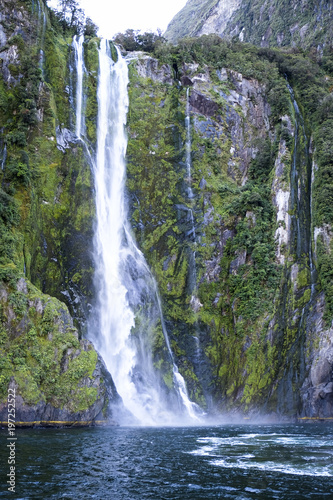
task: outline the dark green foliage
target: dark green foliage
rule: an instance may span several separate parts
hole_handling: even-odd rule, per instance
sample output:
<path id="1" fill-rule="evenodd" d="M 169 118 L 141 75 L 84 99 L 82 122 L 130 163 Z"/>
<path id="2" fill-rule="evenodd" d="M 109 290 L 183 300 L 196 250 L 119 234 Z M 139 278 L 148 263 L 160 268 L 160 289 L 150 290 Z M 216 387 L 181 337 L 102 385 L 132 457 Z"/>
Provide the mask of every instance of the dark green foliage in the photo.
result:
<path id="1" fill-rule="evenodd" d="M 56 14 L 59 23 L 63 29 L 64 33 L 69 34 L 76 34 L 82 31 L 84 25 L 84 21 L 85 15 L 83 9 L 81 9 L 78 0 L 58 0 L 58 11 Z"/>
<path id="2" fill-rule="evenodd" d="M 234 313 L 242 318 L 254 320 L 259 316 L 271 310 L 271 301 L 279 282 L 280 277 L 278 267 L 275 263 L 275 252 L 274 229 L 272 225 L 274 214 L 271 198 L 270 188 L 266 184 L 269 171 L 270 159 L 270 153 L 267 160 L 267 152 L 264 147 L 261 157 L 265 168 L 262 176 L 258 175 L 255 182 L 248 182 L 241 191 L 239 196 L 226 208 L 231 215 L 236 214 L 243 217 L 236 226 L 236 235 L 228 246 L 227 253 L 232 256 L 236 255 L 238 250 L 244 249 L 251 260 L 250 265 L 243 266 L 236 275 L 232 275 L 228 278 L 231 296 L 238 301 Z M 253 213 L 256 221 L 254 227 L 250 226 L 249 219 L 245 217 L 247 210 Z"/>
<path id="3" fill-rule="evenodd" d="M 252 160 L 249 170 L 249 176 L 257 182 L 267 182 L 269 176 L 272 168 L 273 159 L 272 156 L 272 147 L 270 139 L 266 139 L 260 146 L 257 154 L 254 160 Z"/>
<path id="4" fill-rule="evenodd" d="M 139 30 L 128 29 L 125 33 L 118 33 L 113 39 L 114 43 L 123 47 L 127 51 L 137 51 L 154 52 L 159 46 L 165 42 L 165 39 L 161 35 L 161 33 L 146 32 L 142 34 Z"/>
<path id="5" fill-rule="evenodd" d="M 318 267 L 320 283 L 321 287 L 325 294 L 326 306 L 325 314 L 325 318 L 329 324 L 333 316 L 333 266 L 332 251 L 331 249 L 327 250 L 321 241 L 320 236 L 317 241 L 318 263 Z"/>
<path id="6" fill-rule="evenodd" d="M 84 28 L 84 34 L 85 38 L 93 38 L 97 36 L 98 27 L 94 24 L 92 20 L 88 17 L 86 20 Z"/>
<path id="7" fill-rule="evenodd" d="M 7 166 L 5 179 L 10 182 L 17 183 L 22 183 L 28 186 L 30 179 L 31 172 L 28 165 L 21 161 L 16 161 L 12 160 Z"/>
<path id="8" fill-rule="evenodd" d="M 0 252 L 0 266 L 6 266 L 16 260 L 17 245 L 19 240 L 19 236 L 15 230 L 19 224 L 20 218 L 19 208 L 17 203 L 14 198 L 1 189 L 0 192 L 0 237 L 1 241 Z M 0 279 L 7 279 L 5 268 L 2 268 L 3 274 L 0 273 Z M 12 279 L 13 268 L 8 268 L 6 267 L 9 275 L 8 279 Z"/>
<path id="9" fill-rule="evenodd" d="M 96 143 L 97 136 L 96 132 L 97 128 L 97 115 L 98 111 L 97 96 L 97 84 L 98 78 L 99 58 L 98 54 L 99 40 L 95 38 L 91 38 L 85 46 L 85 50 L 84 55 L 86 68 L 88 68 L 88 73 L 86 83 L 87 88 L 86 92 L 87 96 L 87 101 L 85 113 L 86 121 L 86 129 L 87 137 L 92 144 Z M 112 44 L 112 53 L 114 56 L 115 49 Z"/>
<path id="10" fill-rule="evenodd" d="M 8 41 L 8 45 L 16 45 L 21 52 L 24 48 L 24 41 L 21 34 L 19 34 L 12 36 Z"/>
<path id="11" fill-rule="evenodd" d="M 333 46 L 331 45 L 332 46 L 327 46 L 325 47 L 323 56 L 321 60 L 321 64 L 325 72 L 326 72 L 332 76 L 333 76 Z"/>
<path id="12" fill-rule="evenodd" d="M 13 225 L 18 225 L 20 217 L 18 209 L 17 204 L 14 199 L 1 189 L 0 190 L 0 217 L 2 221 L 7 227 L 11 227 Z"/>

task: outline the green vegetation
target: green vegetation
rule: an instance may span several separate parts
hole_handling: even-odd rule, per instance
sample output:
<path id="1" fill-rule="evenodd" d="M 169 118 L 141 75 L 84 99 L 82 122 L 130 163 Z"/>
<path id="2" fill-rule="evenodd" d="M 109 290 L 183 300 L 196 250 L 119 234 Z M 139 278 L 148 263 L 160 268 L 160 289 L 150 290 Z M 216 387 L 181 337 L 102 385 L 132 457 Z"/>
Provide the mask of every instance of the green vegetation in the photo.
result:
<path id="1" fill-rule="evenodd" d="M 321 233 L 316 248 L 317 284 L 312 297 L 309 247 L 315 226 L 329 231 L 333 221 L 333 149 L 333 51 L 327 44 L 321 56 L 295 48 L 282 51 L 219 38 L 216 34 L 184 39 L 175 47 L 158 34 L 129 31 L 114 38 L 126 50 L 144 50 L 157 59 L 143 78 L 147 58 L 129 63 L 128 162 L 127 186 L 131 221 L 137 240 L 157 280 L 172 348 L 180 373 L 185 377 L 191 398 L 204 406 L 204 393 L 212 394 L 219 407 L 250 410 L 258 406 L 277 410 L 289 385 L 293 387 L 293 403 L 286 402 L 285 411 L 296 408 L 300 385 L 306 376 L 301 357 L 307 338 L 308 321 L 320 292 L 325 293 L 325 319 L 329 325 L 333 317 L 333 280 L 332 249 Z M 87 139 L 93 146 L 96 142 L 98 59 L 99 40 L 92 22 L 82 25 L 76 2 L 64 2 L 62 14 L 47 12 L 45 34 L 34 9 L 27 39 L 8 28 L 8 47 L 15 47 L 17 54 L 5 68 L 10 77 L 0 78 L 0 165 L 0 238 L 1 319 L 0 323 L 1 385 L 4 391 L 13 375 L 26 403 L 49 402 L 54 406 L 81 412 L 95 403 L 99 390 L 82 381 L 91 379 L 97 360 L 97 353 L 78 340 L 62 301 L 66 301 L 81 336 L 88 304 L 94 298 L 92 253 L 94 206 L 90 164 L 83 146 L 66 132 L 72 128 L 73 112 L 69 107 L 71 46 L 72 35 L 85 31 L 84 55 L 87 72 L 84 82 Z M 168 389 L 172 387 L 172 371 L 160 322 L 149 332 L 154 364 Z M 277 227 L 287 229 L 286 218 L 277 222 L 276 194 L 279 189 L 295 201 L 289 205 L 290 241 L 279 245 L 281 260 L 277 259 Z M 191 134 L 191 178 L 187 179 L 186 152 L 186 85 L 190 86 Z M 148 326 L 142 311 L 138 311 L 133 335 Z M 292 86 L 303 120 L 295 112 L 285 78 Z M 69 137 L 67 147 L 57 147 L 57 138 Z M 215 7 L 216 0 L 204 3 L 203 9 Z M 113 60 L 118 60 L 114 44 L 110 41 Z M 26 8 L 29 2 L 20 2 L 20 8 Z M 294 160 L 298 176 L 292 174 Z M 188 197 L 189 186 L 195 196 Z"/>
<path id="2" fill-rule="evenodd" d="M 129 51 L 138 51 L 153 52 L 160 45 L 166 41 L 161 35 L 161 33 L 146 32 L 142 34 L 139 30 L 128 29 L 125 33 L 119 33 L 113 38 L 114 44 L 121 46 L 124 50 Z"/>
<path id="3" fill-rule="evenodd" d="M 286 366 L 290 366 L 290 373 L 296 374 L 300 366 L 297 356 L 304 341 L 304 324 L 301 319 L 303 308 L 308 315 L 311 297 L 309 268 L 308 217 L 310 165 L 305 138 L 319 134 L 314 156 L 318 166 L 312 188 L 313 224 L 318 226 L 329 222 L 330 205 L 322 202 L 320 183 L 327 183 L 327 193 L 330 189 L 330 177 L 321 178 L 325 171 L 321 166 L 330 161 L 330 136 L 321 127 L 329 115 L 331 78 L 326 76 L 321 65 L 299 51 L 282 52 L 224 40 L 214 35 L 184 39 L 176 47 L 162 42 L 155 46 L 154 53 L 160 64 L 167 63 L 174 69 L 176 81 L 186 75 L 190 79 L 201 73 L 211 78 L 199 90 L 217 106 L 218 113 L 210 119 L 197 109 L 192 110 L 192 186 L 196 199 L 188 200 L 186 196 L 185 141 L 185 88 L 138 77 L 133 67 L 130 71 L 130 92 L 128 166 L 128 187 L 131 196 L 132 220 L 136 235 L 157 279 L 174 351 L 181 370 L 198 402 L 202 388 L 191 346 L 195 330 L 210 331 L 202 346 L 204 359 L 209 360 L 215 397 L 221 406 L 251 408 L 266 401 Z M 281 143 L 286 147 L 280 184 L 285 189 L 290 189 L 290 175 L 295 145 L 293 137 L 296 118 L 285 77 L 293 87 L 304 121 L 304 131 L 300 122 L 295 154 L 303 196 L 300 204 L 301 252 L 296 256 L 296 232 L 292 229 L 290 245 L 280 247 L 287 260 L 285 266 L 276 264 L 276 210 L 272 202 L 272 183 L 275 177 L 275 164 Z M 231 111 L 227 101 L 231 92 L 237 89 L 237 73 L 251 81 L 257 79 L 269 104 L 269 135 L 248 126 L 243 110 L 236 107 Z M 255 149 L 255 156 L 249 164 L 247 182 L 242 182 L 242 161 L 240 157 L 232 159 L 231 148 L 238 150 L 234 136 L 243 135 L 247 145 Z M 320 286 L 330 297 L 332 278 L 329 268 L 330 254 L 319 246 L 318 269 Z M 197 237 L 200 245 L 187 236 L 190 232 L 188 209 L 194 214 Z M 293 262 L 298 262 L 299 268 L 295 287 L 291 284 L 290 271 Z M 234 71 L 221 81 L 218 76 L 224 67 Z M 195 310 L 191 307 L 194 294 L 201 305 Z M 330 321 L 331 301 L 327 299 L 326 318 Z M 200 65 L 189 73 L 183 63 Z M 193 255 L 194 249 L 196 282 L 193 286 Z M 271 398 L 272 406 L 278 404 L 274 394 Z M 251 96 L 250 101 L 258 106 L 257 98 Z M 331 67 L 328 55 L 324 65 Z"/>
<path id="4" fill-rule="evenodd" d="M 197 36 L 201 33 L 215 33 L 221 36 L 231 38 L 241 37 L 243 41 L 259 46 L 282 47 L 301 47 L 305 49 L 323 47 L 332 41 L 332 20 L 329 2 L 308 2 L 301 5 L 297 0 L 271 0 L 267 1 L 261 0 L 241 0 L 238 5 L 231 14 L 230 18 L 224 18 L 224 13 L 217 15 L 218 9 L 223 4 L 223 0 L 188 0 L 185 6 L 176 15 L 169 24 L 165 36 L 171 43 L 178 43 L 182 39 L 189 36 Z"/>
<path id="5" fill-rule="evenodd" d="M 10 36 L 11 25 L 6 25 L 9 46 L 15 46 L 18 56 L 8 67 L 12 79 L 9 83 L 0 77 L 0 126 L 2 133 L 0 141 L 1 180 L 0 199 L 0 288 L 1 292 L 0 323 L 0 361 L 1 399 L 5 396 L 10 378 L 14 377 L 24 401 L 32 405 L 42 401 L 74 413 L 89 409 L 100 396 L 99 389 L 85 384 L 85 380 L 91 378 L 96 366 L 97 355 L 92 346 L 80 343 L 77 330 L 73 326 L 66 306 L 56 298 L 67 301 L 73 313 L 73 299 L 91 296 L 93 271 L 90 251 L 87 241 L 92 241 L 92 222 L 94 215 L 94 203 L 91 193 L 91 177 L 90 166 L 80 145 L 75 144 L 69 149 L 61 151 L 57 148 L 56 136 L 59 130 L 70 127 L 70 112 L 66 86 L 69 82 L 68 63 L 70 48 L 52 14 L 46 10 L 46 28 L 42 37 L 43 18 L 36 12 L 24 12 L 26 3 L 22 3 L 27 36 L 16 35 Z M 82 309 L 76 311 L 75 322 L 80 327 L 84 313 L 84 299 L 81 300 Z M 46 59 L 39 59 L 41 45 Z M 88 53 L 87 66 L 90 71 L 91 58 Z M 66 294 L 69 287 L 74 295 Z M 95 62 L 92 72 L 97 71 Z"/>
<path id="6" fill-rule="evenodd" d="M 55 299 L 42 294 L 34 287 L 27 282 L 24 292 L 15 291 L 14 285 L 2 287 L 2 297 L 1 301 L 2 319 L 0 331 L 0 374 L 1 400 L 7 397 L 7 387 L 12 376 L 18 385 L 18 392 L 27 404 L 34 405 L 40 401 L 44 401 L 58 408 L 66 407 L 73 412 L 86 410 L 95 402 L 98 392 L 96 388 L 90 389 L 82 386 L 82 382 L 85 377 L 92 377 L 97 361 L 97 354 L 90 345 L 87 351 L 83 350 L 69 321 L 70 317 L 64 305 Z"/>

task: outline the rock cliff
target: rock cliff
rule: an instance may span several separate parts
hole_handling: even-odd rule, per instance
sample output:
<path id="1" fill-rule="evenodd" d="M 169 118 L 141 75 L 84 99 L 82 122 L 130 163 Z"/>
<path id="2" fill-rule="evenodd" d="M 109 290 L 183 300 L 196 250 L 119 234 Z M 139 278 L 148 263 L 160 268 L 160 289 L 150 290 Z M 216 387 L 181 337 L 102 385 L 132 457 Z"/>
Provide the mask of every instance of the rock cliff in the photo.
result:
<path id="1" fill-rule="evenodd" d="M 242 41 L 252 43 L 264 47 L 301 46 L 307 48 L 311 46 L 322 50 L 326 43 L 332 39 L 332 19 L 333 13 L 332 4 L 327 1 L 318 0 L 314 2 L 306 2 L 302 0 L 289 1 L 285 0 L 256 1 L 250 0 L 189 0 L 185 6 L 173 19 L 168 26 L 165 35 L 169 41 L 176 42 L 185 36 L 199 36 L 205 34 L 215 33 L 223 37 L 237 37 Z"/>
<path id="2" fill-rule="evenodd" d="M 282 418 L 328 418 L 333 412 L 333 317 L 332 210 L 333 76 L 332 52 L 327 48 L 318 64 L 316 55 L 251 46 L 236 40 L 232 43 L 212 34 L 182 41 L 178 46 L 158 44 L 153 55 L 135 53 L 129 59 L 128 163 L 127 192 L 131 224 L 138 243 L 158 283 L 171 348 L 192 399 L 211 411 L 277 414 Z M 84 339 L 89 313 L 95 302 L 92 250 L 95 210 L 89 154 L 73 132 L 75 72 L 73 68 L 72 33 L 69 37 L 43 2 L 1 0 L 0 47 L 1 67 L 0 90 L 0 216 L 1 388 L 0 419 L 5 420 L 7 387 L 16 388 L 19 419 L 26 422 L 90 422 L 106 418 L 110 401 L 122 406 L 111 378 L 92 344 Z M 86 37 L 84 44 L 87 140 L 92 145 L 96 142 L 98 38 Z M 173 384 L 161 327 L 152 337 L 153 361 L 168 389 Z M 224 3 L 226 26 L 230 27 L 243 3 Z M 187 7 L 206 8 L 218 18 L 222 1 L 192 2 Z M 208 33 L 212 17 L 206 16 L 199 33 Z"/>
<path id="3" fill-rule="evenodd" d="M 180 370 L 186 379 L 192 398 L 201 403 L 217 405 L 222 411 L 238 409 L 278 414 L 291 417 L 330 417 L 332 413 L 332 332 L 323 316 L 328 310 L 323 292 L 314 249 L 314 236 L 324 242 L 323 254 L 328 257 L 331 243 L 330 226 L 315 229 L 314 221 L 320 217 L 320 188 L 315 179 L 318 169 L 313 132 L 297 105 L 294 94 L 275 64 L 265 63 L 265 74 L 258 72 L 259 80 L 227 67 L 184 62 L 177 66 L 178 87 L 169 82 L 171 69 L 146 56 L 133 63 L 130 88 L 128 188 L 131 194 L 133 226 L 138 240 L 157 278 L 162 296 L 165 316 Z M 191 133 L 191 179 L 188 175 L 186 110 L 190 113 Z M 224 43 L 208 39 L 189 42 L 192 53 L 211 43 L 211 52 Z M 253 75 L 257 72 L 243 64 L 245 74 Z M 233 66 L 242 67 L 234 53 Z"/>

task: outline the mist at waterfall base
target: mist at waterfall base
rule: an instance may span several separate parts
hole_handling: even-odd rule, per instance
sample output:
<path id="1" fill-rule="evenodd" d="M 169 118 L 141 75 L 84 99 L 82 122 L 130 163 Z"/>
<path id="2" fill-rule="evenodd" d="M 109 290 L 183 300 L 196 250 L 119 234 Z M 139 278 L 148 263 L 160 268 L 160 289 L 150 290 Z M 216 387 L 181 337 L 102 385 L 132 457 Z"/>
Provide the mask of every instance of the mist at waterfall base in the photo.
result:
<path id="1" fill-rule="evenodd" d="M 178 422 L 198 423 L 203 412 L 197 405 L 189 400 L 184 379 L 179 372 L 173 355 L 164 321 L 156 283 L 144 258 L 133 239 L 127 218 L 127 208 L 125 193 L 127 136 L 125 130 L 128 106 L 128 70 L 126 62 L 117 48 L 117 63 L 112 59 L 109 41 L 101 40 L 99 51 L 99 70 L 97 96 L 98 107 L 96 151 L 92 151 L 84 134 L 85 128 L 84 109 L 85 105 L 84 88 L 84 77 L 83 36 L 73 39 L 76 91 L 70 91 L 75 98 L 75 133 L 85 146 L 92 169 L 95 184 L 96 218 L 94 249 L 97 299 L 92 312 L 88 329 L 90 337 L 101 354 L 112 376 L 127 412 L 118 407 L 113 409 L 123 423 L 150 425 L 168 425 Z M 153 354 L 156 342 L 164 339 L 163 361 L 174 387 L 168 387 L 159 371 L 154 368 Z"/>
<path id="2" fill-rule="evenodd" d="M 224 499 L 282 500 L 331 499 L 333 488 L 333 426 L 316 424 L 310 425 L 235 425 L 199 428 L 193 427 L 176 428 L 128 427 L 73 429 L 17 430 L 17 481 L 15 498 L 26 499 L 110 499 L 114 500 L 173 499 L 191 500 Z M 2 485 L 6 485 L 7 462 L 6 453 L 0 453 L 0 477 Z M 7 430 L 0 433 L 0 447 L 5 451 Z M 0 490 L 0 498 L 10 498 L 4 486 Z"/>

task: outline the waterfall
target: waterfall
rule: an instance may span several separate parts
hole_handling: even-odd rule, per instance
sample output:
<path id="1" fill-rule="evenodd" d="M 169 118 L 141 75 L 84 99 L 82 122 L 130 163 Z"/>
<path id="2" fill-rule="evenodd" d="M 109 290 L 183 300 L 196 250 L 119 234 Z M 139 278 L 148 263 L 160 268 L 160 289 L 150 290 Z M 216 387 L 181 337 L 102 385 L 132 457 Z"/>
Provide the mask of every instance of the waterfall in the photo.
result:
<path id="1" fill-rule="evenodd" d="M 82 111 L 83 101 L 83 78 L 85 71 L 84 61 L 83 56 L 83 49 L 84 35 L 81 35 L 79 38 L 75 35 L 73 39 L 73 44 L 75 56 L 75 62 L 77 70 L 76 73 L 77 77 L 76 88 L 76 111 L 75 132 L 77 137 L 81 139 L 81 134 L 83 131 L 83 115 Z"/>
<path id="2" fill-rule="evenodd" d="M 190 230 L 186 233 L 185 237 L 190 237 L 193 243 L 194 248 L 190 248 L 189 265 L 191 275 L 189 281 L 189 285 L 191 296 L 190 306 L 195 307 L 198 300 L 196 296 L 197 286 L 196 257 L 196 252 L 197 238 L 193 210 L 191 207 L 185 207 L 187 214 L 187 220 L 190 226 Z M 191 187 L 192 179 L 192 150 L 191 127 L 190 100 L 190 87 L 187 87 L 186 92 L 186 112 L 185 119 L 186 141 L 186 167 L 188 188 L 187 189 L 187 195 L 189 204 L 193 204 L 195 196 Z M 196 321 L 195 323 L 195 329 L 196 333 L 193 337 L 195 342 L 196 356 L 196 362 L 199 367 L 200 364 L 201 354 L 199 329 Z"/>
<path id="3" fill-rule="evenodd" d="M 289 84 L 287 82 L 288 89 L 290 93 L 292 100 L 295 113 L 295 119 L 294 142 L 294 148 L 292 161 L 291 176 L 291 205 L 292 209 L 296 209 L 296 215 L 294 212 L 291 219 L 296 222 L 297 228 L 297 237 L 296 252 L 298 259 L 301 254 L 301 233 L 299 217 L 300 215 L 300 206 L 298 194 L 298 182 L 297 159 L 297 151 L 299 128 L 300 114 L 297 102 L 296 102 L 293 91 Z"/>
<path id="4" fill-rule="evenodd" d="M 190 102 L 190 88 L 188 87 L 186 91 L 186 115 L 185 119 L 186 141 L 185 147 L 186 151 L 186 168 L 188 188 L 187 189 L 187 196 L 191 202 L 195 196 L 191 187 L 192 179 L 192 162 L 191 155 L 192 151 L 191 130 Z M 195 225 L 194 220 L 193 209 L 189 207 L 184 207 L 187 213 L 187 219 L 190 224 L 191 228 L 187 233 L 186 236 L 192 236 L 193 241 L 196 246 L 196 236 Z M 193 251 L 193 257 L 195 263 L 195 251 Z M 194 263 L 194 272 L 196 275 L 195 265 Z"/>
<path id="5" fill-rule="evenodd" d="M 6 164 L 7 154 L 7 146 L 5 143 L 4 148 L 2 153 L 1 162 L 1 170 L 4 170 L 5 162 Z"/>
<path id="6" fill-rule="evenodd" d="M 44 50 L 45 35 L 47 19 L 44 7 L 41 10 L 40 4 L 38 4 L 38 26 L 40 23 L 41 12 L 43 12 L 43 17 L 42 28 L 40 45 L 41 47 L 39 53 L 39 68 L 41 69 L 43 77 L 44 77 L 44 68 L 45 56 L 43 48 Z"/>
<path id="7" fill-rule="evenodd" d="M 97 95 L 98 106 L 96 155 L 90 154 L 95 185 L 96 204 L 95 255 L 95 279 L 97 294 L 97 302 L 90 321 L 89 334 L 103 357 L 125 406 L 141 424 L 150 425 L 175 423 L 175 412 L 169 403 L 175 400 L 179 402 L 183 419 L 198 422 L 199 407 L 189 400 L 184 379 L 180 374 L 174 360 L 164 321 L 156 284 L 142 253 L 135 244 L 127 219 L 127 209 L 125 195 L 127 137 L 125 130 L 129 102 L 127 89 L 128 83 L 128 68 L 118 49 L 118 59 L 116 63 L 112 60 L 109 42 L 101 40 L 99 51 L 99 71 Z M 155 370 L 151 352 L 154 335 L 159 324 L 161 325 L 169 357 L 170 370 L 173 376 L 173 392 L 171 396 L 161 382 L 159 373 Z M 76 100 L 76 135 L 84 141 L 81 130 L 84 126 L 82 81 L 84 70 L 81 38 L 73 40 L 77 75 Z"/>
<path id="8" fill-rule="evenodd" d="M 190 109 L 190 104 L 189 100 L 190 94 L 190 89 L 188 86 L 186 93 L 186 115 L 185 119 L 186 139 L 186 159 L 187 177 L 187 181 L 188 185 L 187 194 L 190 199 L 194 197 L 193 192 L 191 187 L 192 177 L 191 166 L 192 168 L 191 155 L 191 151 L 192 147 L 191 140 L 191 132 Z"/>
<path id="9" fill-rule="evenodd" d="M 297 214 L 292 215 L 292 219 L 297 221 L 297 240 L 296 253 L 298 258 L 300 258 L 305 249 L 308 253 L 310 276 L 311 294 L 310 299 L 310 303 L 315 292 L 315 278 L 316 270 L 313 262 L 312 239 L 312 166 L 307 174 L 307 186 L 306 193 L 308 205 L 308 209 L 310 221 L 308 230 L 304 229 L 304 233 L 308 233 L 307 236 L 308 241 L 307 248 L 302 248 L 302 244 L 300 218 L 302 208 L 300 201 L 301 189 L 299 185 L 300 181 L 297 169 L 297 158 L 298 148 L 299 130 L 303 134 L 304 144 L 304 155 L 308 164 L 309 154 L 309 142 L 305 130 L 304 120 L 295 98 L 295 96 L 292 88 L 287 81 L 287 86 L 291 97 L 295 113 L 294 151 L 293 154 L 291 174 L 291 208 L 296 209 Z M 303 308 L 302 315 L 304 310 Z"/>

